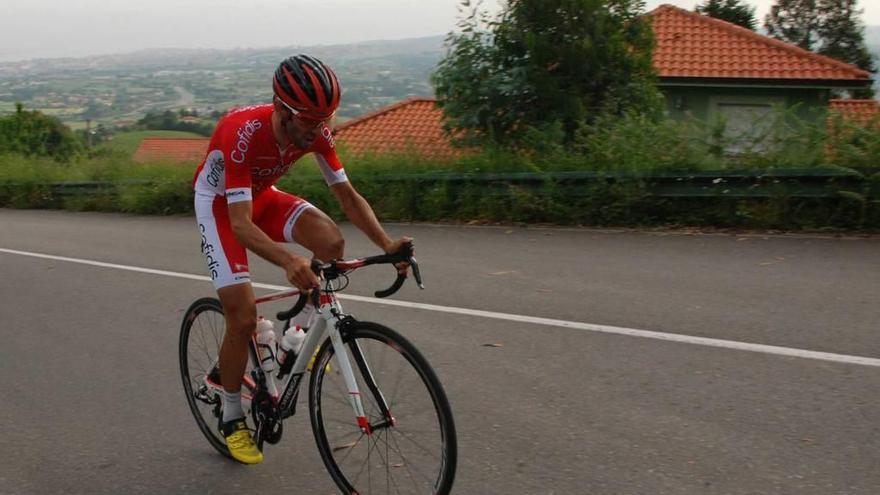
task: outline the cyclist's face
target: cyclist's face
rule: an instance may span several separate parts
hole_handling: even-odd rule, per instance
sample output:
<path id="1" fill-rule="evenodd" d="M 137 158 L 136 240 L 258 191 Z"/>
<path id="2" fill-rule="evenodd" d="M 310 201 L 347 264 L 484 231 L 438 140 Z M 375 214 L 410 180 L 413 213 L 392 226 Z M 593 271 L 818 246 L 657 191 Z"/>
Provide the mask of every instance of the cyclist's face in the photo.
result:
<path id="1" fill-rule="evenodd" d="M 282 121 L 284 130 L 287 137 L 297 148 L 305 149 L 311 146 L 316 138 L 320 135 L 324 122 L 323 120 L 316 120 L 306 119 L 295 115 L 288 109 L 284 109 L 282 116 Z"/>

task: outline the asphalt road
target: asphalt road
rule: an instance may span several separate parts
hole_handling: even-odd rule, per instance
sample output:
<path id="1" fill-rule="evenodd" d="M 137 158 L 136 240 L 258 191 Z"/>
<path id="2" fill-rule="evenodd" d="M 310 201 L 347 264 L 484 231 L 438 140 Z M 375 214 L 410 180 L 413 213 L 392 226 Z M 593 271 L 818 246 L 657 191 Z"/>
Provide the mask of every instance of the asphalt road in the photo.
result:
<path id="1" fill-rule="evenodd" d="M 414 235 L 428 290 L 405 286 L 396 300 L 659 332 L 712 339 L 688 343 L 438 311 L 346 301 L 345 308 L 362 319 L 384 322 L 408 336 L 430 359 L 450 397 L 458 427 L 459 463 L 455 494 L 875 494 L 880 492 L 880 366 L 714 347 L 711 342 L 723 340 L 792 349 L 880 359 L 880 239 L 753 235 L 690 235 L 686 233 L 411 225 L 389 225 L 393 235 Z M 181 314 L 195 298 L 213 294 L 208 282 L 1 252 L 0 371 L 6 389 L 0 400 L 0 493 L 274 493 L 333 494 L 335 489 L 318 456 L 304 412 L 287 421 L 283 443 L 267 448 L 267 462 L 255 467 L 238 466 L 215 453 L 197 429 L 184 400 L 177 364 L 177 343 Z M 194 219 L 60 212 L 0 210 L 0 248 L 200 275 L 204 271 Z M 394 275 L 375 268 L 352 282 L 351 294 L 366 295 L 389 284 Z M 351 226 L 343 226 L 350 257 L 376 253 Z M 276 267 L 253 260 L 255 281 L 281 285 L 283 279 Z"/>

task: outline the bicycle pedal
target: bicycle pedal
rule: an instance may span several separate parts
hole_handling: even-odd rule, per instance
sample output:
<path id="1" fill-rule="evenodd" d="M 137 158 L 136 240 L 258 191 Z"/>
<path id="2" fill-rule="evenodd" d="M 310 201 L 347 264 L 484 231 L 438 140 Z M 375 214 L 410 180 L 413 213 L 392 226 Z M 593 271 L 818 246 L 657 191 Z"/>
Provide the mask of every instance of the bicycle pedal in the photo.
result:
<path id="1" fill-rule="evenodd" d="M 218 404 L 220 403 L 220 400 L 216 393 L 210 388 L 208 384 L 202 384 L 193 394 L 194 398 L 209 405 Z"/>

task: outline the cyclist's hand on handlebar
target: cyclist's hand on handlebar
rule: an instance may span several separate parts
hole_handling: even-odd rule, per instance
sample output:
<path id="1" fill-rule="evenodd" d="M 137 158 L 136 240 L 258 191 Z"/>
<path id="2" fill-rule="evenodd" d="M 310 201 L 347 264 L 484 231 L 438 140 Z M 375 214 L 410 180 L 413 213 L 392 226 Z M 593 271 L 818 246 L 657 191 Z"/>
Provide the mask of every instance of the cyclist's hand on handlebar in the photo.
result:
<path id="1" fill-rule="evenodd" d="M 288 260 L 284 265 L 287 280 L 294 286 L 304 293 L 308 293 L 311 289 L 319 287 L 319 280 L 317 276 L 311 269 L 311 262 L 307 258 L 290 253 Z"/>
<path id="2" fill-rule="evenodd" d="M 384 250 L 386 254 L 394 254 L 400 251 L 405 247 L 409 247 L 414 252 L 414 240 L 410 237 L 405 237 L 393 242 L 385 247 Z M 399 274 L 406 276 L 408 270 L 410 265 L 404 262 L 395 264 Z"/>

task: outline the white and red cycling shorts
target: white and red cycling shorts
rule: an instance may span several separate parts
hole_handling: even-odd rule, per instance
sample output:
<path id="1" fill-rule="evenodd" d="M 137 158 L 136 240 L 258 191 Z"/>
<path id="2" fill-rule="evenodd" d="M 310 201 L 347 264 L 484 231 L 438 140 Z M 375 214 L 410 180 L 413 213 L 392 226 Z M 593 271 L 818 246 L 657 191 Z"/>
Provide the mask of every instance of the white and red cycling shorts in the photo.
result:
<path id="1" fill-rule="evenodd" d="M 195 210 L 201 236 L 201 249 L 206 261 L 214 285 L 217 289 L 231 285 L 251 282 L 246 249 L 239 243 L 232 230 L 228 213 L 227 200 L 226 196 L 207 193 L 197 190 L 195 197 Z M 293 242 L 295 224 L 304 211 L 315 206 L 301 198 L 279 190 L 273 186 L 260 192 L 253 198 L 252 221 L 275 242 Z"/>

